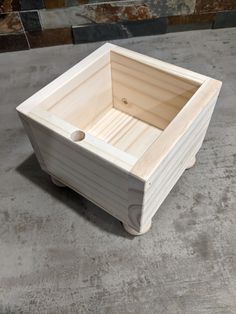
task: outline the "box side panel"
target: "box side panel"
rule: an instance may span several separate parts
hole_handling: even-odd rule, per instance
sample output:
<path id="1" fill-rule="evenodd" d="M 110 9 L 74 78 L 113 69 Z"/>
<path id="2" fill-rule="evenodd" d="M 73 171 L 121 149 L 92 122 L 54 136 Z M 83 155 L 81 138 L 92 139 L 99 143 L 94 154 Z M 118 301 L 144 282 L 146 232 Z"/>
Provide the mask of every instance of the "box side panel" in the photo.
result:
<path id="1" fill-rule="evenodd" d="M 188 165 L 195 156 L 200 148 L 204 139 L 211 117 L 218 95 L 216 95 L 194 120 L 189 128 L 172 148 L 152 175 L 147 183 L 147 187 L 145 192 L 144 205 L 143 212 L 144 210 L 143 220 L 150 220 L 171 190 L 182 174 L 188 166 Z"/>
<path id="2" fill-rule="evenodd" d="M 173 148 L 186 133 L 203 110 L 211 105 L 213 100 L 217 98 L 221 87 L 221 82 L 211 79 L 207 79 L 202 85 L 174 119 L 156 140 L 144 153 L 134 166 L 131 172 L 138 177 L 142 178 L 146 181 L 150 179 L 150 178 L 170 152 Z"/>
<path id="3" fill-rule="evenodd" d="M 109 54 L 104 56 L 98 61 L 94 72 L 90 71 L 91 73 L 89 77 L 83 81 L 74 89 L 57 102 L 47 109 L 52 113 L 71 124 L 83 129 L 91 127 L 103 115 L 110 109 L 112 108 L 112 97 L 111 72 Z"/>
<path id="4" fill-rule="evenodd" d="M 34 147 L 37 157 L 39 156 L 42 163 L 40 163 L 42 167 L 46 172 L 55 177 L 60 181 L 88 199 L 118 219 L 125 223 L 129 223 L 128 208 L 128 172 L 122 170 L 96 155 L 89 152 L 84 148 L 61 136 L 49 129 L 28 118 L 26 124 L 29 126 L 26 130 L 33 143 L 37 143 Z"/>
<path id="5" fill-rule="evenodd" d="M 161 129 L 165 129 L 166 127 L 178 113 L 181 109 L 198 89 L 200 85 L 193 82 L 182 77 L 178 77 L 130 58 L 121 55 L 111 51 L 112 84 L 113 82 L 113 97 L 114 107 L 139 119 Z"/>
<path id="6" fill-rule="evenodd" d="M 202 84 L 208 77 L 206 76 L 192 71 L 160 60 L 128 49 L 111 44 L 109 44 L 109 46 L 112 52 L 126 57 L 137 61 L 141 63 L 157 69 L 170 74 L 176 77 L 179 77 L 183 78 L 188 81 L 190 80 L 191 81 L 197 85 Z"/>
<path id="7" fill-rule="evenodd" d="M 41 154 L 40 150 L 35 139 L 35 137 L 33 133 L 33 131 L 30 124 L 28 119 L 25 116 L 18 112 L 20 118 L 25 130 L 27 134 L 34 151 L 36 155 L 36 157 L 42 169 L 42 170 L 47 171 L 45 163 L 42 155 Z"/>

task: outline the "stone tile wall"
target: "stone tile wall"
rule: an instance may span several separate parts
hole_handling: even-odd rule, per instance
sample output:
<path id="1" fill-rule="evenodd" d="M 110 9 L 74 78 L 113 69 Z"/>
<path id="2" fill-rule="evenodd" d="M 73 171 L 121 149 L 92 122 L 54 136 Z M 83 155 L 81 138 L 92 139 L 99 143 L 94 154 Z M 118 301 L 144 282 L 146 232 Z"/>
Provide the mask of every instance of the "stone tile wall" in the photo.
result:
<path id="1" fill-rule="evenodd" d="M 218 0 L 214 1 L 200 0 L 131 0 L 124 1 L 118 0 L 114 1 L 94 0 L 0 0 L 0 52 L 19 50 L 48 46 L 74 43 L 75 44 L 87 42 L 99 41 L 136 36 L 141 36 L 159 34 L 163 33 L 199 29 L 229 27 L 236 26 L 236 0 Z"/>

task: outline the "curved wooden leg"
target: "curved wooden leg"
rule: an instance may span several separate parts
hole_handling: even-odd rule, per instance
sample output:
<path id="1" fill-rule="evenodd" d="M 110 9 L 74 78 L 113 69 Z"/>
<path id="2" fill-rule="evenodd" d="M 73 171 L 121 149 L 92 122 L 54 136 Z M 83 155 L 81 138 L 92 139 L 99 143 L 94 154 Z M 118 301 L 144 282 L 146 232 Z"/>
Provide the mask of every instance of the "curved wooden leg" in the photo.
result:
<path id="1" fill-rule="evenodd" d="M 50 176 L 51 178 L 52 183 L 59 187 L 65 187 L 65 185 L 54 177 L 55 176 Z"/>
<path id="2" fill-rule="evenodd" d="M 152 223 L 152 221 L 149 222 L 151 223 L 146 224 L 139 233 L 138 231 L 137 231 L 128 225 L 124 223 L 123 224 L 124 229 L 130 234 L 134 236 L 142 235 L 146 233 L 150 230 Z"/>
<path id="3" fill-rule="evenodd" d="M 186 170 L 190 169 L 191 168 L 195 165 L 196 161 L 196 157 L 195 157 L 191 159 L 187 167 L 186 166 Z"/>

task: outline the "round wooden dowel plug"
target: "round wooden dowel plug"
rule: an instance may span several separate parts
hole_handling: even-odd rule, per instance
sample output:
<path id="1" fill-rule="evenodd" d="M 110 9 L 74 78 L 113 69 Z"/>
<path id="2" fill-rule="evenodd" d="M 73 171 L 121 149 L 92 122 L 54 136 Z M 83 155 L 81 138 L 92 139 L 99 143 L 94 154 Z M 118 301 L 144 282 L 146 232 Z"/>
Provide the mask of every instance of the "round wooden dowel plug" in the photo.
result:
<path id="1" fill-rule="evenodd" d="M 129 224 L 122 223 L 125 230 L 130 234 L 134 236 L 137 236 L 142 235 L 146 233 L 150 230 L 152 223 L 152 221 L 151 221 L 145 225 L 141 230 L 140 232 L 137 231 L 128 225 Z"/>
<path id="2" fill-rule="evenodd" d="M 187 167 L 186 166 L 186 170 L 190 169 L 191 168 L 195 165 L 196 161 L 196 157 L 195 157 L 191 159 Z"/>

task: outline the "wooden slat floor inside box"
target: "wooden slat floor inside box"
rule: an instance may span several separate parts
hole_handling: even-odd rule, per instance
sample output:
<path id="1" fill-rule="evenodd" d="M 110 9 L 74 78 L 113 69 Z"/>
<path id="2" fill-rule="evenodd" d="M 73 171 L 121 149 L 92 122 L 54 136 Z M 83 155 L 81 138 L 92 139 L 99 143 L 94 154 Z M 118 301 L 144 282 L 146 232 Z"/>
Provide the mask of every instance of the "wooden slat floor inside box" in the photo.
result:
<path id="1" fill-rule="evenodd" d="M 159 129 L 135 118 L 114 108 L 112 108 L 107 112 L 90 128 L 87 131 L 93 135 L 118 148 L 138 158 L 142 155 L 151 144 L 159 137 L 162 132 L 163 131 Z"/>

